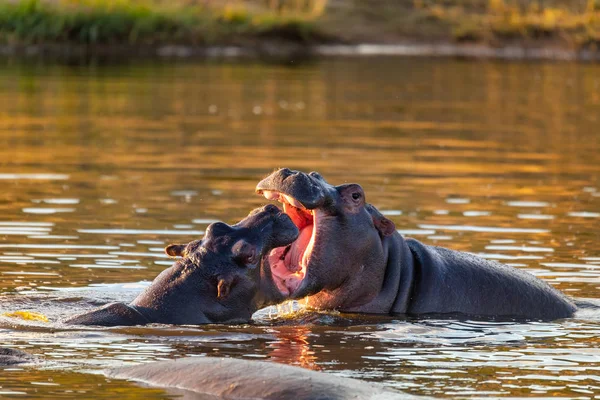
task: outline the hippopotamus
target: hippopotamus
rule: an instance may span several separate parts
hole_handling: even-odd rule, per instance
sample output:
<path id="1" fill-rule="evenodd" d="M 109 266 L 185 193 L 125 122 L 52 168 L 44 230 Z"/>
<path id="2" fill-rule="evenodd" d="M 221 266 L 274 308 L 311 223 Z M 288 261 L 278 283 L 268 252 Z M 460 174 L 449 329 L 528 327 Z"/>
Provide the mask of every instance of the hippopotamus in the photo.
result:
<path id="1" fill-rule="evenodd" d="M 28 353 L 22 351 L 17 349 L 2 347 L 0 347 L 0 366 L 8 366 L 17 364 L 30 363 L 38 361 L 36 358 Z"/>
<path id="2" fill-rule="evenodd" d="M 378 384 L 363 381 L 271 362 L 209 357 L 193 357 L 175 360 L 161 361 L 109 370 L 105 374 L 110 378 L 133 380 L 148 385 L 169 388 L 186 398 L 235 399 L 312 400 L 334 400 L 357 399 L 387 400 L 396 399 L 424 399 L 424 397 L 410 395 Z"/>
<path id="3" fill-rule="evenodd" d="M 545 282 L 524 271 L 467 253 L 426 245 L 414 239 L 404 237 L 398 233 L 393 222 L 385 217 L 372 205 L 366 202 L 365 194 L 361 186 L 354 183 L 335 186 L 330 184 L 317 172 L 305 173 L 284 168 L 274 172 L 258 183 L 256 192 L 271 200 L 278 200 L 301 232 L 284 258 L 284 250 L 278 248 L 271 250 L 273 281 L 282 294 L 295 299 L 307 298 L 308 305 L 315 308 L 368 313 L 417 315 L 436 314 L 494 318 L 550 320 L 572 316 L 577 308 L 565 295 Z"/>
<path id="4" fill-rule="evenodd" d="M 219 222 L 209 225 L 202 240 L 193 241 L 186 245 L 180 244 L 169 245 L 165 250 L 168 255 L 184 257 L 156 277 L 149 287 L 129 304 L 119 302 L 109 304 L 91 311 L 68 318 L 64 323 L 82 325 L 119 326 L 141 325 L 150 323 L 181 324 L 193 324 L 247 322 L 255 311 L 267 305 L 282 302 L 286 298 L 278 291 L 271 278 L 267 260 L 272 249 L 288 247 L 298 236 L 299 230 L 289 217 L 273 204 L 252 211 L 244 220 L 232 226 Z"/>

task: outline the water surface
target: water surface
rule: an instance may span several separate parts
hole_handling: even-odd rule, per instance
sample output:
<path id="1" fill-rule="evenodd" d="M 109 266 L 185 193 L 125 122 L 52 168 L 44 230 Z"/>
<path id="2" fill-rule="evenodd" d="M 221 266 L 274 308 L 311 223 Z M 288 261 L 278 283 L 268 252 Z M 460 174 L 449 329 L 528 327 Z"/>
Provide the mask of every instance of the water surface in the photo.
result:
<path id="1" fill-rule="evenodd" d="M 575 318 L 546 323 L 520 323 L 446 320 L 288 312 L 288 306 L 258 312 L 254 325 L 189 327 L 167 326 L 81 330 L 61 327 L 56 321 L 70 313 L 112 301 L 129 301 L 172 261 L 162 253 L 166 244 L 197 239 L 215 219 L 233 223 L 266 200 L 253 194 L 255 184 L 277 166 L 320 171 L 331 183 L 356 182 L 364 186 L 368 199 L 395 222 L 400 232 L 428 243 L 474 253 L 524 269 L 574 297 L 600 298 L 600 135 L 600 66 L 579 64 L 472 63 L 435 59 L 384 58 L 380 59 L 340 59 L 293 67 L 240 63 L 155 64 L 62 66 L 1 61 L 0 79 L 0 311 L 33 310 L 49 316 L 51 323 L 0 319 L 1 343 L 42 355 L 48 362 L 41 367 L 5 369 L 0 380 L 0 397 L 79 397 L 166 398 L 165 392 L 104 378 L 99 372 L 108 367 L 192 355 L 263 359 L 379 382 L 416 394 L 462 398 L 529 397 L 599 398 L 600 392 L 600 316 L 584 309 Z"/>

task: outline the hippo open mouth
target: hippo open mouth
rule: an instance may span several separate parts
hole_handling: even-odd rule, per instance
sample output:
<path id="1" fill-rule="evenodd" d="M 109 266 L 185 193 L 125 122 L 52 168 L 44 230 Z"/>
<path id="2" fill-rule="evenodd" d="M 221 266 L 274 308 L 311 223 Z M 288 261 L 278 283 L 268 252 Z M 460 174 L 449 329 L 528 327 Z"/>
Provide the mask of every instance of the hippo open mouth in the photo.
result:
<path id="1" fill-rule="evenodd" d="M 308 174 L 283 168 L 273 173 L 259 183 L 255 191 L 270 200 L 276 200 L 282 203 L 284 212 L 288 215 L 300 232 L 298 238 L 288 246 L 272 249 L 267 258 L 273 279 L 279 291 L 286 297 L 294 297 L 303 293 L 310 282 L 306 279 L 309 274 L 312 280 L 314 277 L 310 267 L 319 257 L 314 254 L 319 253 L 320 245 L 318 241 L 324 234 L 324 228 L 323 223 L 327 216 L 325 204 L 333 188 L 325 182 L 321 176 L 315 172 Z"/>
<path id="2" fill-rule="evenodd" d="M 373 208 L 366 203 L 364 191 L 359 184 L 347 183 L 335 186 L 330 184 L 317 172 L 306 173 L 284 168 L 272 173 L 256 185 L 256 192 L 270 200 L 277 200 L 283 204 L 283 210 L 298 229 L 299 235 L 294 242 L 281 242 L 281 246 L 270 251 L 263 259 L 263 271 L 268 274 L 273 287 L 283 296 L 294 299 L 308 298 L 308 305 L 317 308 L 336 308 L 342 306 L 349 308 L 373 298 L 381 288 L 381 277 L 371 273 L 386 261 L 379 255 L 384 251 L 382 238 L 396 232 L 393 222 L 378 217 Z"/>
<path id="3" fill-rule="evenodd" d="M 318 307 L 322 304 L 332 305 L 330 299 L 336 299 L 335 293 L 348 279 L 348 265 L 360 272 L 365 268 L 362 259 L 370 257 L 371 249 L 381 245 L 381 239 L 378 231 L 374 229 L 372 216 L 365 208 L 365 193 L 359 185 L 351 183 L 333 186 L 326 182 L 318 172 L 306 173 L 285 168 L 275 171 L 257 184 L 255 191 L 270 200 L 277 200 L 283 204 L 283 210 L 299 230 L 299 237 L 289 245 L 271 250 L 265 259 L 265 270 L 269 270 L 273 282 L 279 292 L 284 296 L 295 299 L 319 295 L 311 301 L 311 305 Z M 357 234 L 361 239 L 356 241 Z"/>
<path id="4" fill-rule="evenodd" d="M 284 247 L 279 247 L 272 250 L 268 256 L 268 260 L 273 278 L 277 287 L 283 295 L 289 296 L 296 291 L 305 277 L 314 245 L 316 236 L 319 211 L 306 208 L 300 201 L 288 195 L 272 190 L 261 190 L 262 194 L 269 200 L 277 200 L 282 203 L 284 212 L 288 215 L 300 231 L 298 238 L 290 244 Z"/>

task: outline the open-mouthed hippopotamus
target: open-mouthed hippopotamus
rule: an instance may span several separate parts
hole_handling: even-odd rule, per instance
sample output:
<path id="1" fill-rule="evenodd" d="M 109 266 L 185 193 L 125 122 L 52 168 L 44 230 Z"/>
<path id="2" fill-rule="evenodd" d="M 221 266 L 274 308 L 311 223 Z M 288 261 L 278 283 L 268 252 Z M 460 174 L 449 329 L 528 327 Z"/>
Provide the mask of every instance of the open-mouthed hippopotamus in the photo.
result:
<path id="1" fill-rule="evenodd" d="M 472 316 L 549 320 L 571 316 L 576 309 L 575 305 L 559 291 L 529 273 L 467 253 L 425 245 L 416 240 L 402 237 L 396 230 L 393 222 L 383 216 L 375 207 L 366 203 L 363 189 L 357 184 L 330 185 L 317 172 L 305 173 L 281 168 L 257 184 L 256 191 L 268 199 L 280 201 L 288 214 L 300 230 L 299 238 L 289 247 L 286 255 L 281 248 L 272 250 L 270 255 L 273 280 L 283 295 L 298 299 L 308 296 L 308 305 L 317 308 L 369 313 L 420 314 L 464 314 Z"/>
<path id="2" fill-rule="evenodd" d="M 158 275 L 149 287 L 129 304 L 113 303 L 67 319 L 66 324 L 114 326 L 121 325 L 140 325 L 150 323 L 183 324 L 196 324 L 238 322 L 247 322 L 253 313 L 264 306 L 280 302 L 286 299 L 273 284 L 267 262 L 269 252 L 276 247 L 289 245 L 297 238 L 299 231 L 289 217 L 273 205 L 267 205 L 250 213 L 245 219 L 232 226 L 220 222 L 211 224 L 207 229 L 203 239 L 184 245 L 170 245 L 165 250 L 170 256 L 183 256 L 175 264 Z"/>

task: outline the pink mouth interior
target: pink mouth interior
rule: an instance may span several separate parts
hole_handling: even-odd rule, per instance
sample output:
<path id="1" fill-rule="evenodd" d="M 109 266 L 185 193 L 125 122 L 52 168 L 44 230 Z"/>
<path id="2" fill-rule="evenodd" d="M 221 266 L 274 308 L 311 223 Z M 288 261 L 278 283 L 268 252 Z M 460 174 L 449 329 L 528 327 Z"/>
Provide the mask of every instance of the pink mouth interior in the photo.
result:
<path id="1" fill-rule="evenodd" d="M 284 212 L 289 216 L 300 231 L 299 237 L 290 245 L 273 249 L 268 255 L 268 259 L 274 281 L 277 287 L 283 295 L 288 296 L 298 288 L 306 275 L 307 268 L 310 256 L 313 248 L 315 235 L 316 212 L 307 209 L 298 201 L 287 195 L 272 191 L 264 191 L 263 194 L 267 199 L 278 200 L 283 204 Z"/>

